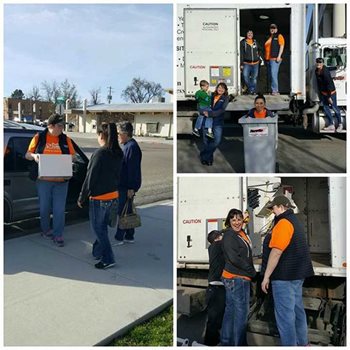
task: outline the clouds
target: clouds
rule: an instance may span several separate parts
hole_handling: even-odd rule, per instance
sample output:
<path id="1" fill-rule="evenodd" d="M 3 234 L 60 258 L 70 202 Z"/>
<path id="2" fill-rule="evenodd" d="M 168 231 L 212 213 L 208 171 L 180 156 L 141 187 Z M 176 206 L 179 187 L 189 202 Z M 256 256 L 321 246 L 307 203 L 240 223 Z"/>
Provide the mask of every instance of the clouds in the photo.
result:
<path id="1" fill-rule="evenodd" d="M 136 75 L 160 83 L 164 86 L 172 86 L 172 5 L 123 5 L 119 4 L 101 5 L 76 4 L 48 5 L 4 5 L 5 65 L 5 96 L 14 90 L 10 77 L 16 77 L 16 88 L 22 88 L 26 85 L 32 86 L 44 80 L 63 80 L 67 78 L 76 84 L 80 93 L 85 94 L 93 87 L 112 85 L 117 90 L 123 89 Z"/>

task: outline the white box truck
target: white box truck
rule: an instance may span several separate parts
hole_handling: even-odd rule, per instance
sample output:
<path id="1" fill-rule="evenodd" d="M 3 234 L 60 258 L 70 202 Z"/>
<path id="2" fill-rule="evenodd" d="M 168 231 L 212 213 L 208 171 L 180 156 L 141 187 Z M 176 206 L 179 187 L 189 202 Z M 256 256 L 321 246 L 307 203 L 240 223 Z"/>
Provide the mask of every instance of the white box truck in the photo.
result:
<path id="1" fill-rule="evenodd" d="M 296 206 L 295 213 L 304 226 L 311 253 L 315 276 L 305 281 L 303 292 L 304 304 L 308 318 L 309 336 L 311 343 L 321 345 L 345 345 L 346 327 L 346 291 L 346 177 L 341 177 L 182 177 L 178 177 L 177 232 L 178 313 L 190 316 L 205 308 L 203 296 L 207 285 L 208 263 L 208 249 L 207 234 L 213 229 L 222 229 L 228 211 L 232 208 L 249 211 L 250 219 L 247 230 L 253 243 L 254 264 L 258 272 L 261 267 L 262 241 L 272 224 L 273 214 L 264 207 L 274 196 L 282 194 L 287 195 Z M 255 284 L 250 310 L 248 332 L 251 345 L 276 345 L 279 341 L 270 300 L 261 292 L 259 280 Z"/>
<path id="2" fill-rule="evenodd" d="M 254 31 L 254 37 L 262 47 L 266 40 L 270 23 L 278 23 L 279 32 L 285 37 L 285 47 L 279 73 L 279 88 L 282 95 L 276 96 L 266 95 L 268 108 L 278 113 L 280 119 L 296 124 L 311 125 L 314 132 L 321 132 L 325 124 L 325 117 L 318 96 L 314 71 L 316 57 L 324 57 L 326 65 L 330 70 L 336 86 L 338 103 L 345 126 L 346 96 L 346 4 L 274 4 L 178 4 L 177 10 L 177 133 L 191 133 L 193 121 L 197 114 L 194 98 L 195 91 L 199 89 L 199 81 L 205 78 L 210 84 L 211 92 L 219 82 L 226 82 L 232 99 L 227 108 L 226 119 L 232 120 L 246 113 L 254 105 L 254 96 L 244 95 L 241 76 L 239 44 L 249 28 Z M 261 65 L 259 73 L 257 91 L 264 93 L 268 92 L 266 65 Z"/>

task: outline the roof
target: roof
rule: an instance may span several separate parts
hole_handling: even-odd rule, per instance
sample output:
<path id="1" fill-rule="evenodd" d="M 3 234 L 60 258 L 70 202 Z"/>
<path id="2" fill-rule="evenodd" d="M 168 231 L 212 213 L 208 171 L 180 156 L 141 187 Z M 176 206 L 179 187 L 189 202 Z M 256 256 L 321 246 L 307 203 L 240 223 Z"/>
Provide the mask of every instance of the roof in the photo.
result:
<path id="1" fill-rule="evenodd" d="M 173 103 L 128 103 L 126 104 L 102 104 L 91 106 L 87 106 L 87 111 L 91 113 L 114 112 L 114 113 L 118 112 L 123 113 L 123 112 L 130 113 L 154 112 L 158 113 L 161 112 L 173 113 Z M 81 109 L 76 109 L 72 110 L 73 114 L 75 112 L 83 111 L 83 109 L 79 108 Z"/>

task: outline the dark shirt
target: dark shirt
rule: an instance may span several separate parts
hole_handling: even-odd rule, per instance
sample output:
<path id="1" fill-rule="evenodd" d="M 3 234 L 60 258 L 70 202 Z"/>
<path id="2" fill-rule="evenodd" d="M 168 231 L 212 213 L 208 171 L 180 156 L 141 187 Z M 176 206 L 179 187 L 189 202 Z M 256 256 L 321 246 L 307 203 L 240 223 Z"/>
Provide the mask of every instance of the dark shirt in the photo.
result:
<path id="1" fill-rule="evenodd" d="M 208 247 L 209 259 L 209 266 L 208 281 L 209 283 L 215 281 L 221 281 L 221 277 L 222 273 L 225 263 L 224 257 L 222 249 L 222 241 L 215 241 Z"/>
<path id="2" fill-rule="evenodd" d="M 329 97 L 331 97 L 332 93 L 336 90 L 335 87 L 334 82 L 328 69 L 326 66 L 323 66 L 322 70 L 315 70 L 316 77 L 318 88 L 320 93 L 323 93 Z"/>
<path id="3" fill-rule="evenodd" d="M 215 96 L 213 93 L 211 96 L 211 108 L 212 110 L 208 112 L 208 116 L 214 118 L 213 121 L 213 126 L 219 125 L 223 126 L 224 124 L 224 116 L 226 108 L 229 102 L 229 96 L 222 95 L 216 103 L 214 105 L 214 100 Z"/>
<path id="4" fill-rule="evenodd" d="M 80 193 L 78 201 L 82 203 L 86 201 L 91 196 L 96 196 L 116 191 L 119 189 L 120 171 L 122 160 L 122 153 L 120 152 L 114 153 L 105 147 L 101 147 L 93 153 L 89 162 L 86 176 Z"/>
<path id="5" fill-rule="evenodd" d="M 128 142 L 121 146 L 124 154 L 122 162 L 120 178 L 120 188 L 124 190 L 128 190 L 132 189 L 136 192 L 140 189 L 141 185 L 141 167 L 142 153 L 140 148 L 138 144 L 135 139 L 131 138 Z"/>

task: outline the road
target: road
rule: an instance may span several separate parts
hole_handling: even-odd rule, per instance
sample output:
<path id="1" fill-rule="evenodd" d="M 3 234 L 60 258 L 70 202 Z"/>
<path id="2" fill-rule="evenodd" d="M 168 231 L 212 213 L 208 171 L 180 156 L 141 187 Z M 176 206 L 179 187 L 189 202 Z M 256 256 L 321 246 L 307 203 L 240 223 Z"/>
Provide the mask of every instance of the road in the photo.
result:
<path id="1" fill-rule="evenodd" d="M 142 138 L 138 139 L 140 147 L 143 153 L 142 164 L 142 186 L 135 198 L 135 202 L 137 206 L 156 202 L 173 198 L 173 148 L 172 141 L 153 138 Z M 37 232 L 40 224 L 38 218 L 27 220 L 4 226 L 5 239 L 14 238 L 28 234 Z M 89 158 L 98 146 L 96 134 L 88 134 L 70 133 L 66 133 L 77 143 Z M 81 216 L 81 211 L 66 214 L 66 225 L 75 224 L 87 219 Z"/>
<path id="2" fill-rule="evenodd" d="M 279 127 L 279 136 L 277 154 L 277 161 L 280 173 L 346 173 L 346 134 L 319 135 L 304 130 L 299 126 L 295 127 L 281 124 Z M 206 166 L 201 164 L 199 160 L 199 151 L 202 145 L 201 140 L 194 137 L 182 135 L 178 136 L 177 145 L 177 173 L 244 173 L 244 158 L 243 131 L 240 125 L 233 126 L 224 128 L 223 140 L 216 152 L 214 156 L 214 162 L 213 166 Z"/>

